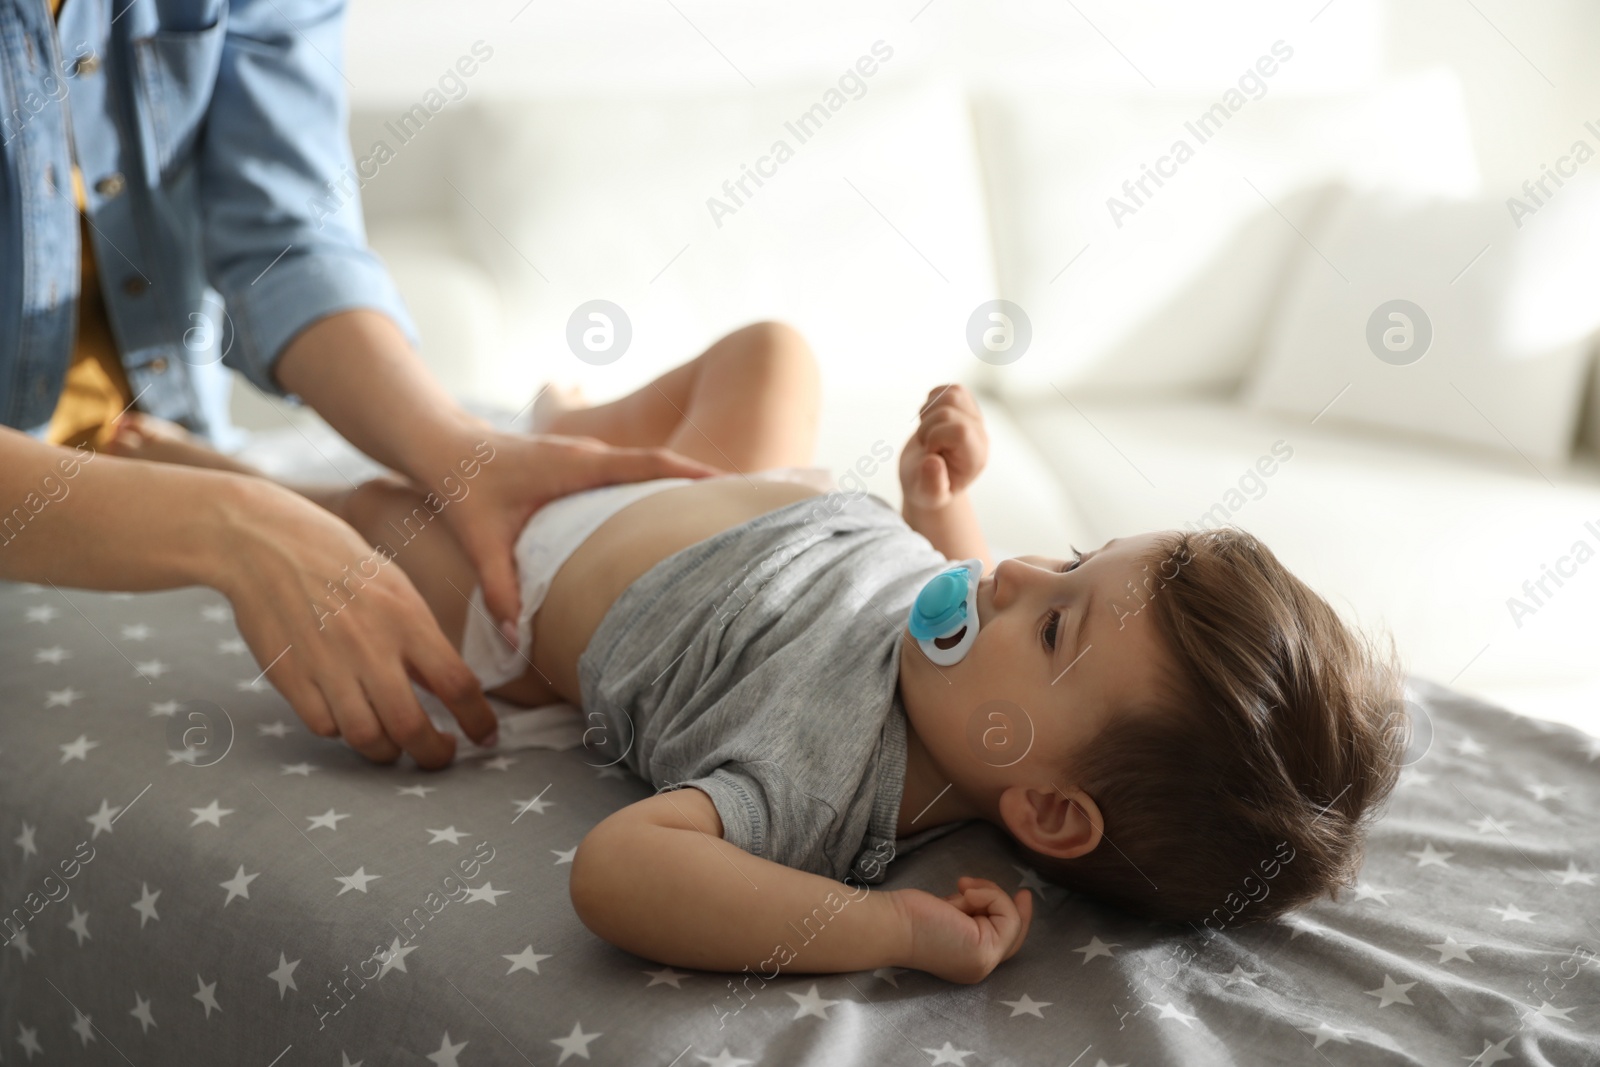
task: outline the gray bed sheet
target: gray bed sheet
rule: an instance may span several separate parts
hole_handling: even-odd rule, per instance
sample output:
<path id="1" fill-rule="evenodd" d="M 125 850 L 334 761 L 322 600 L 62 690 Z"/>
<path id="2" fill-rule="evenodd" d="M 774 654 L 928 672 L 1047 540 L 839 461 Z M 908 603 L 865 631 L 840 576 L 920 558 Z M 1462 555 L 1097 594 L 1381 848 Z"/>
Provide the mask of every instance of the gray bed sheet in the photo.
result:
<path id="1" fill-rule="evenodd" d="M 524 748 L 463 758 L 443 773 L 377 766 L 304 730 L 243 649 L 225 600 L 207 589 L 129 596 L 0 584 L 0 900 L 16 931 L 0 948 L 0 1063 L 485 1066 L 489 1064 L 850 1065 L 1470 1064 L 1600 1064 L 1600 741 L 1415 682 L 1432 748 L 1408 772 L 1373 836 L 1359 890 L 1276 923 L 1204 937 L 1157 928 L 1038 880 L 990 827 L 972 823 L 895 861 L 883 889 L 916 886 L 944 894 L 962 874 L 1033 887 L 1043 900 L 1026 947 L 979 986 L 955 986 L 918 972 L 892 970 L 735 983 L 726 975 L 670 969 L 609 946 L 580 925 L 566 895 L 572 853 L 589 827 L 652 790 L 623 769 L 591 767 L 570 713 L 552 712 L 507 733 Z"/>

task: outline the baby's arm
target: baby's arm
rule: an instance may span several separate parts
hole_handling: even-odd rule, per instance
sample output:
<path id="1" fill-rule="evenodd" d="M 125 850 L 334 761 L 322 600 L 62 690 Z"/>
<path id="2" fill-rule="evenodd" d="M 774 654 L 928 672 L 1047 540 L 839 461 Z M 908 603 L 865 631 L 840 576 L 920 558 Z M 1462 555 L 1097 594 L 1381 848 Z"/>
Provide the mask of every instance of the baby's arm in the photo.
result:
<path id="1" fill-rule="evenodd" d="M 989 550 L 967 490 L 986 464 L 988 444 L 980 410 L 969 392 L 958 384 L 933 389 L 921 412 L 921 422 L 901 453 L 900 475 L 904 499 L 902 513 L 908 525 L 928 539 L 936 549 L 951 559 L 976 558 L 982 560 L 986 572 L 992 569 Z"/>
<path id="2" fill-rule="evenodd" d="M 596 826 L 578 847 L 569 887 L 577 915 L 593 932 L 629 952 L 673 966 L 735 972 L 745 968 L 770 980 L 780 973 L 837 973 L 896 966 L 923 970 L 960 982 L 977 982 L 1022 945 L 1031 917 L 1031 900 L 1020 894 L 1016 903 L 995 885 L 968 879 L 956 894 L 942 900 L 919 890 L 875 891 L 863 885 L 851 886 L 755 857 L 722 839 L 722 823 L 709 796 L 694 787 L 657 794 L 618 811 Z"/>

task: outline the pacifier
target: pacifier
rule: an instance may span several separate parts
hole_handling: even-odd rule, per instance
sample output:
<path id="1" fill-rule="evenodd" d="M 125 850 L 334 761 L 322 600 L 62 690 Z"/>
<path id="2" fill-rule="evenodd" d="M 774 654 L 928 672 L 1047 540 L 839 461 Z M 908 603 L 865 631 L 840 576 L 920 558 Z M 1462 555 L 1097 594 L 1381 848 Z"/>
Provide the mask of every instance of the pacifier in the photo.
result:
<path id="1" fill-rule="evenodd" d="M 978 631 L 977 588 L 983 569 L 982 561 L 969 559 L 949 568 L 930 579 L 918 594 L 910 612 L 908 629 L 930 661 L 940 666 L 952 666 L 960 661 L 972 647 Z"/>

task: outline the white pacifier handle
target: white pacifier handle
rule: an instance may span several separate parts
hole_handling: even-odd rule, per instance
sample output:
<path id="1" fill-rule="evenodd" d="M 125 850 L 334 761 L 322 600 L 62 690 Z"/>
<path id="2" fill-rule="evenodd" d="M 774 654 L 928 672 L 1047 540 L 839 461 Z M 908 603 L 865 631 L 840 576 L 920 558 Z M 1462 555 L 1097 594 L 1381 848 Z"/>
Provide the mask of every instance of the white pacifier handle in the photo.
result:
<path id="1" fill-rule="evenodd" d="M 945 569 L 926 583 L 913 604 L 908 622 L 908 630 L 930 661 L 939 666 L 954 666 L 970 651 L 978 632 L 977 589 L 983 570 L 982 561 L 969 559 Z"/>

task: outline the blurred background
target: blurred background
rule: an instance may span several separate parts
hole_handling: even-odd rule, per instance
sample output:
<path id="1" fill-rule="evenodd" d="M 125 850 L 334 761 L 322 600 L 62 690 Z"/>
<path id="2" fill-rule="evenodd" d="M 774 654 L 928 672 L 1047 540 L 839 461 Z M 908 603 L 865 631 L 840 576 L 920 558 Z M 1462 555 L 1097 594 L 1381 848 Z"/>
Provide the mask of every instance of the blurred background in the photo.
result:
<path id="1" fill-rule="evenodd" d="M 819 461 L 841 473 L 883 440 L 898 449 L 928 388 L 955 379 L 980 390 L 994 447 L 977 499 L 997 552 L 1061 554 L 1137 530 L 1234 523 L 1255 533 L 1351 618 L 1394 640 L 1412 672 L 1600 734 L 1600 421 L 1593 347 L 1600 305 L 1600 7 L 1571 0 L 1311 0 L 1300 2 L 761 3 L 701 0 L 610 2 L 354 0 L 341 67 L 351 96 L 352 188 L 359 187 L 371 242 L 393 271 L 421 330 L 424 356 L 451 389 L 483 409 L 514 416 L 546 381 L 579 385 L 593 401 L 627 392 L 747 321 L 782 318 L 807 334 L 824 368 L 827 411 Z M 240 426 L 324 448 L 313 415 L 240 386 L 233 405 Z M 892 464 L 869 480 L 882 497 L 899 500 Z M 571 343 L 598 322 L 611 342 Z M 579 306 L 607 300 L 603 324 Z"/>

